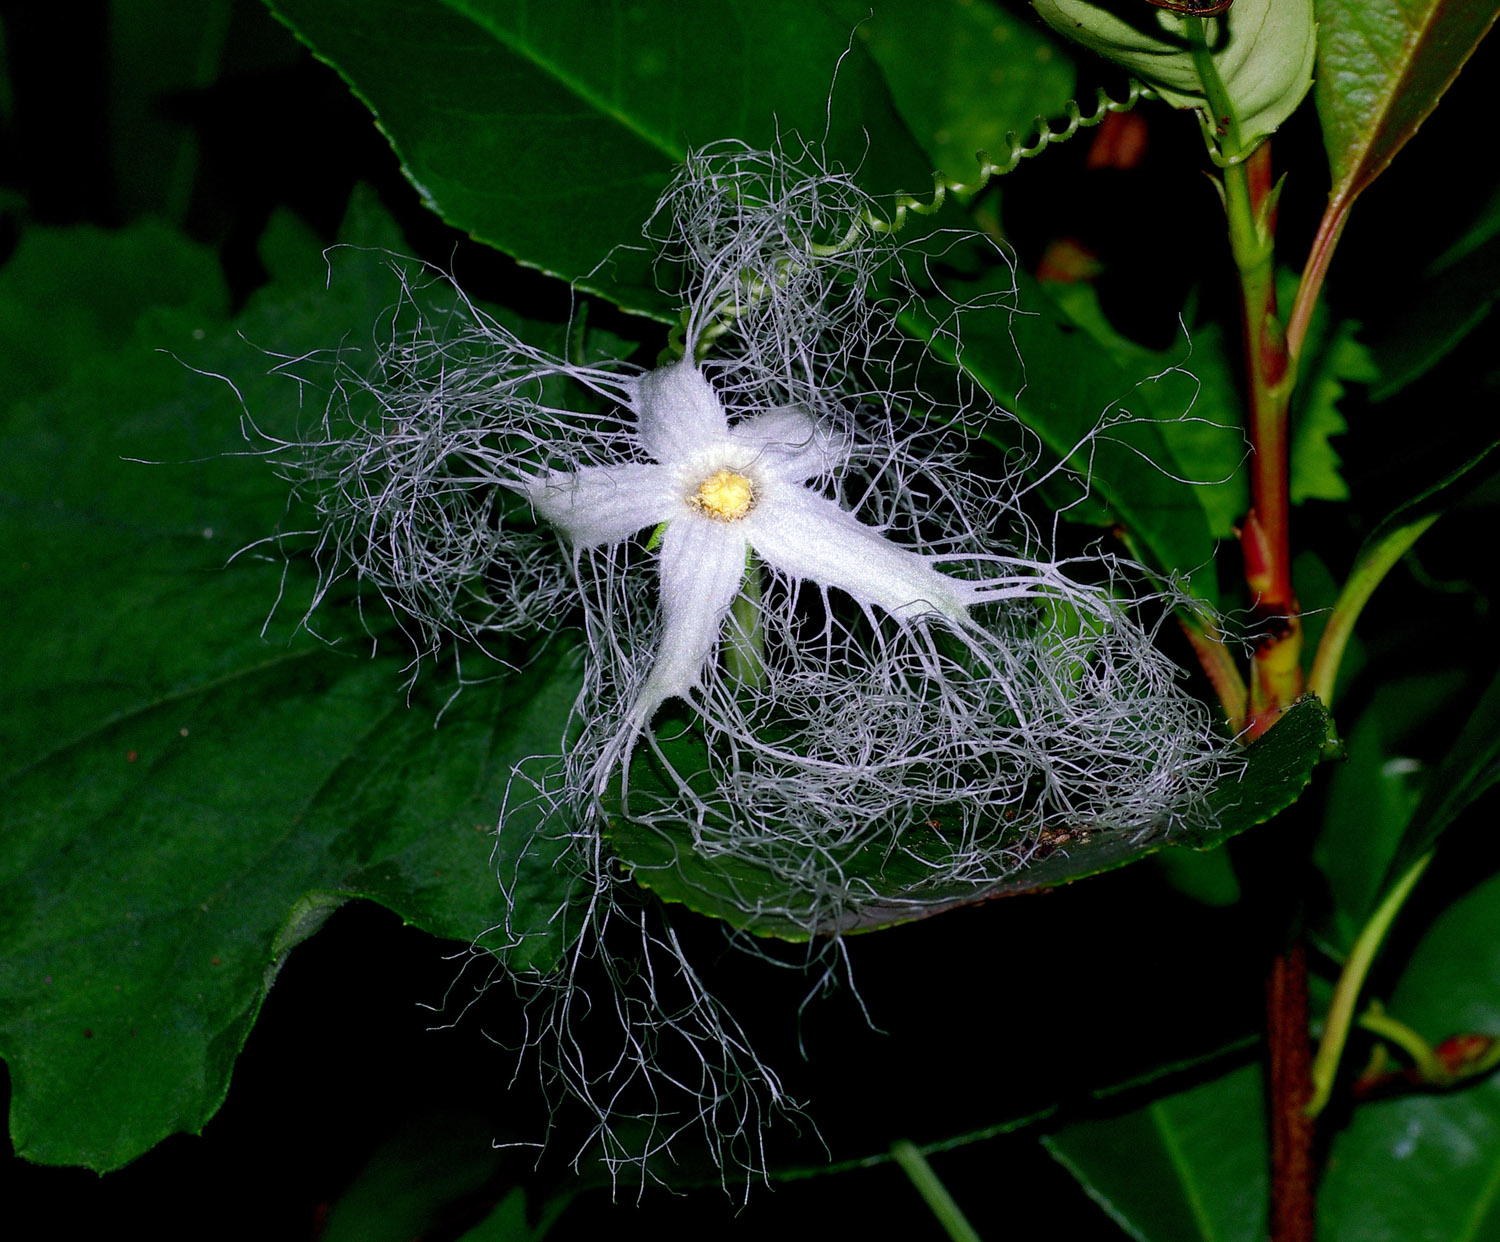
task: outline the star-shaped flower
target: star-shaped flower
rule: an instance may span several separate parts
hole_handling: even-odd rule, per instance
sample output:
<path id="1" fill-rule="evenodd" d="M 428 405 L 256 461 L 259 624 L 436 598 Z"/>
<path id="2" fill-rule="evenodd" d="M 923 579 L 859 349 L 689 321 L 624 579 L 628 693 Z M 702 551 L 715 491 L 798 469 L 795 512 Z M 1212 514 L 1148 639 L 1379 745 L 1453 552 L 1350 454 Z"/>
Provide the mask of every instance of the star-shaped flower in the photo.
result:
<path id="1" fill-rule="evenodd" d="M 659 548 L 660 641 L 650 673 L 631 710 L 631 727 L 639 731 L 664 699 L 688 695 L 699 685 L 745 577 L 749 552 L 789 579 L 844 591 L 865 609 L 876 607 L 901 621 L 937 615 L 963 627 L 971 604 L 996 596 L 985 584 L 949 576 L 936 568 L 936 558 L 899 545 L 813 486 L 847 462 L 848 448 L 799 408 L 774 408 L 731 424 L 715 389 L 690 359 L 644 374 L 634 391 L 635 443 L 653 461 L 595 465 L 533 477 L 525 489 L 537 512 L 560 529 L 576 551 L 622 542 L 641 530 L 664 525 Z"/>

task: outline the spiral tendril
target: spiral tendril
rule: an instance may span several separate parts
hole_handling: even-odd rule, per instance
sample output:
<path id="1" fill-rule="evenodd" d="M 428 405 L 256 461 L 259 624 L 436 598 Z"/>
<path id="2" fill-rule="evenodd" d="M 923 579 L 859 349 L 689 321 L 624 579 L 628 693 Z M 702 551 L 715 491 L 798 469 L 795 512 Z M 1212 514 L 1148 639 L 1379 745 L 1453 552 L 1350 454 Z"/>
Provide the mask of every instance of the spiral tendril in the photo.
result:
<path id="1" fill-rule="evenodd" d="M 1081 130 L 1096 127 L 1110 114 L 1131 111 L 1140 100 L 1158 98 L 1157 92 L 1132 78 L 1124 100 L 1113 99 L 1103 86 L 1097 88 L 1094 110 L 1086 116 L 1076 100 L 1069 100 L 1064 108 L 1066 123 L 1056 130 L 1045 116 L 1036 116 L 1029 141 L 1013 130 L 1006 134 L 1007 151 L 998 162 L 986 151 L 975 152 L 980 164 L 977 176 L 970 182 L 956 181 L 940 171 L 933 173 L 933 194 L 928 202 L 909 194 L 898 195 L 889 219 L 868 208 L 854 219 L 844 236 L 830 243 L 808 242 L 809 258 L 837 257 L 849 251 L 866 235 L 890 235 L 903 230 L 910 214 L 929 216 L 941 210 L 950 195 L 965 201 L 981 193 L 994 177 L 1005 175 L 1051 146 L 1069 140 Z M 700 360 L 709 353 L 715 340 L 730 330 L 749 299 L 766 293 L 766 281 L 747 278 L 744 287 L 722 301 L 701 324 L 694 343 L 694 354 Z M 680 358 L 687 352 L 688 313 L 686 309 L 671 330 L 661 361 Z M 795 261 L 789 258 L 783 266 L 789 271 Z M 1210 141 L 1211 155 L 1217 151 Z"/>

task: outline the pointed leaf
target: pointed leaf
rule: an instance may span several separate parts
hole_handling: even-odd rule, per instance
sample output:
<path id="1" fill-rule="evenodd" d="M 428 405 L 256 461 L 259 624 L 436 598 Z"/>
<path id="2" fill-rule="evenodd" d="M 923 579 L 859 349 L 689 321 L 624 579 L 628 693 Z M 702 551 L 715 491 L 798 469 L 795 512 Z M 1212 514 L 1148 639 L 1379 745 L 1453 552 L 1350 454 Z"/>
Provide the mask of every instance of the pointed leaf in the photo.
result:
<path id="1" fill-rule="evenodd" d="M 1331 200 L 1349 202 L 1380 175 L 1431 112 L 1500 11 L 1497 0 L 1317 0 L 1318 42 L 1316 99 L 1332 177 Z"/>
<path id="2" fill-rule="evenodd" d="M 1132 1237 L 1150 1242 L 1257 1242 L 1266 1235 L 1268 1142 L 1264 1127 L 1260 1067 L 1249 1064 L 1206 1083 L 1179 1091 L 1118 1117 L 1073 1123 L 1043 1141 L 1048 1151 L 1076 1177 L 1099 1206 Z"/>

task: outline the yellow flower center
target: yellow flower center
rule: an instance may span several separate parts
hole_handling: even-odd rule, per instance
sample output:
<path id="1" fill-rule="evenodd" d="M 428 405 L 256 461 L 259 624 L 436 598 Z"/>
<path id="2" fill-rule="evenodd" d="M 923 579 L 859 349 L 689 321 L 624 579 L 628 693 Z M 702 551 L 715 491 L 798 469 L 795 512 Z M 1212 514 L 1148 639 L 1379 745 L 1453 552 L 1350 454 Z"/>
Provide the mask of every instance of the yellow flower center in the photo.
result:
<path id="1" fill-rule="evenodd" d="M 750 479 L 740 474 L 721 468 L 700 483 L 695 495 L 689 498 L 689 503 L 708 516 L 721 521 L 730 522 L 742 519 L 751 511 L 756 501 L 756 490 Z"/>

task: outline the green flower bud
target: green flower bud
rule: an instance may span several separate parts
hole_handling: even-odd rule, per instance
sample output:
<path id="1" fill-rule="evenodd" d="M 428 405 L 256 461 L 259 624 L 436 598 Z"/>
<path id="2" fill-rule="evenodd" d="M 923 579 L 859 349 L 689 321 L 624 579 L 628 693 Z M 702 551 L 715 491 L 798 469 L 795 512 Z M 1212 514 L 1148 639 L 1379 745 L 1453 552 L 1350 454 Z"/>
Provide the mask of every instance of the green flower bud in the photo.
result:
<path id="1" fill-rule="evenodd" d="M 1176 107 L 1198 109 L 1205 115 L 1225 157 L 1242 156 L 1275 130 L 1294 111 L 1311 86 L 1316 44 L 1313 0 L 1237 0 L 1220 17 L 1202 18 L 1133 0 L 1031 0 L 1039 15 L 1058 31 L 1125 68 Z"/>

